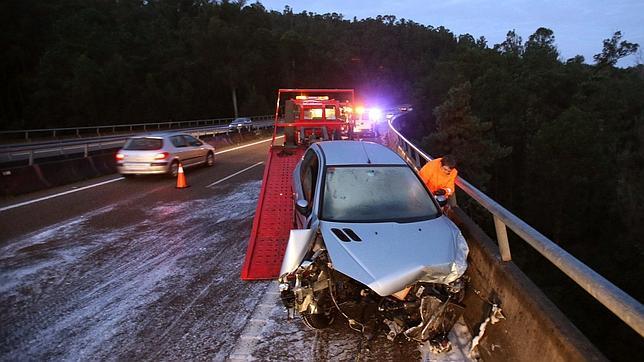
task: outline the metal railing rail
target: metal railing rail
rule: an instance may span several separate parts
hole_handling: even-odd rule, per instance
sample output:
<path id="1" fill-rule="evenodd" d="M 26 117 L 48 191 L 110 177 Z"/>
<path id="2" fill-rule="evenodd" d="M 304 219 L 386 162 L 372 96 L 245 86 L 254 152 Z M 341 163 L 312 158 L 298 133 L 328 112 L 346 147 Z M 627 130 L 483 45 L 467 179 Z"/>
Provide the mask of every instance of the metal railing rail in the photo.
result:
<path id="1" fill-rule="evenodd" d="M 459 188 L 493 215 L 501 257 L 505 261 L 511 260 L 506 227 L 508 227 L 580 286 L 638 333 L 644 337 L 644 306 L 639 302 L 570 254 L 472 185 L 459 176 L 455 182 Z M 428 162 L 432 158 L 404 137 L 393 125 L 394 118 L 389 122 L 389 140 L 393 140 L 393 144 L 389 143 L 389 147 L 400 153 L 409 162 L 418 169 L 421 167 L 421 158 Z"/>
<path id="2" fill-rule="evenodd" d="M 83 153 L 86 158 L 90 151 L 108 148 L 116 148 L 121 146 L 127 138 L 134 135 L 152 131 L 152 130 L 135 133 L 120 134 L 116 136 L 89 137 L 80 139 L 72 139 L 40 142 L 31 144 L 9 145 L 0 145 L 0 162 L 9 162 L 18 160 L 28 160 L 28 165 L 33 165 L 36 158 L 38 158 L 39 154 L 43 157 L 48 157 L 55 153 L 58 155 L 63 155 L 75 151 L 70 153 Z M 211 134 L 211 135 L 241 131 L 238 129 L 230 130 L 227 125 L 217 125 L 178 129 L 172 129 L 171 131 L 183 132 L 191 134 L 198 137 Z M 273 126 L 273 120 L 268 121 L 259 121 L 250 126 L 251 130 L 256 129 L 271 127 Z"/>
<path id="3" fill-rule="evenodd" d="M 212 125 L 216 124 L 221 125 L 231 121 L 235 118 L 216 118 L 214 119 L 190 120 L 145 123 L 119 124 L 96 126 L 68 127 L 58 128 L 37 129 L 17 130 L 12 130 L 0 131 L 0 138 L 4 138 L 8 136 L 23 134 L 24 140 L 29 141 L 30 135 L 41 134 L 50 134 L 54 138 L 66 132 L 80 138 L 83 131 L 87 131 L 94 130 L 97 136 L 101 136 L 101 130 L 113 133 L 120 131 L 134 131 L 141 128 L 144 131 L 148 131 L 169 129 L 204 125 Z M 260 116 L 247 117 L 258 121 L 272 119 L 272 115 L 264 115 Z"/>

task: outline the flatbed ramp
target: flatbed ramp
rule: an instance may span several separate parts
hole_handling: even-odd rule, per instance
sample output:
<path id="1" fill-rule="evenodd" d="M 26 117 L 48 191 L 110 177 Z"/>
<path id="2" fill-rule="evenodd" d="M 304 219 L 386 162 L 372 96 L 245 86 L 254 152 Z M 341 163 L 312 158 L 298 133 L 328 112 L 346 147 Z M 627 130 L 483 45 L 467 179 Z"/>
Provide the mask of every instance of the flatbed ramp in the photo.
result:
<path id="1" fill-rule="evenodd" d="M 262 186 L 259 197 L 248 247 L 241 275 L 242 280 L 253 280 L 274 279 L 278 277 L 283 257 L 293 223 L 293 205 L 291 183 L 293 170 L 304 153 L 304 149 L 300 148 L 287 149 L 280 146 L 272 146 L 268 158 L 264 172 Z"/>

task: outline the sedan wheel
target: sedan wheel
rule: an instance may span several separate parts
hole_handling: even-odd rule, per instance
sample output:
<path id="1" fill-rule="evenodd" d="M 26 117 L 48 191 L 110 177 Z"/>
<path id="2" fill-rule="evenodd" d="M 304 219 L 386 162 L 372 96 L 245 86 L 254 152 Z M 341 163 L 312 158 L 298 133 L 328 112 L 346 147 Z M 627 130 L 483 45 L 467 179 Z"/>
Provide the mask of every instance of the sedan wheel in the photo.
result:
<path id="1" fill-rule="evenodd" d="M 206 163 L 205 161 L 206 166 L 210 167 L 214 165 L 214 157 L 213 153 L 209 152 L 206 157 Z"/>
<path id="2" fill-rule="evenodd" d="M 177 161 L 173 161 L 170 166 L 168 173 L 169 176 L 173 178 L 176 178 L 178 174 L 178 170 L 179 164 Z"/>

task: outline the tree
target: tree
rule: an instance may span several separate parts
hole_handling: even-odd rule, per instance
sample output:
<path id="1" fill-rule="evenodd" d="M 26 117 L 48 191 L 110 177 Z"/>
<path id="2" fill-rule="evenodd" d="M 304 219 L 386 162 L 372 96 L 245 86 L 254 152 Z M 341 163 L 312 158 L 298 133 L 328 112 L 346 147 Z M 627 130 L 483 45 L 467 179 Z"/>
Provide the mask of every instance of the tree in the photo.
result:
<path id="1" fill-rule="evenodd" d="M 616 31 L 613 35 L 611 39 L 604 39 L 602 53 L 594 55 L 594 59 L 598 66 L 614 66 L 618 60 L 629 55 L 636 53 L 639 47 L 638 43 L 631 43 L 625 40 L 621 41 L 622 37 L 621 31 Z"/>
<path id="2" fill-rule="evenodd" d="M 459 165 L 459 171 L 467 179 L 478 187 L 484 188 L 490 177 L 486 169 L 497 159 L 505 157 L 510 153 L 511 149 L 500 145 L 492 138 L 490 131 L 492 124 L 488 122 L 482 122 L 471 112 L 471 85 L 468 81 L 451 89 L 444 103 L 434 109 L 437 125 L 437 131 L 423 138 L 421 142 L 422 147 L 432 155 L 440 155 L 451 154 L 457 158 Z"/>
<path id="3" fill-rule="evenodd" d="M 516 34 L 515 30 L 512 30 L 507 33 L 505 41 L 500 44 L 495 44 L 493 48 L 503 54 L 516 56 L 519 57 L 523 55 L 524 49 L 522 42 L 522 38 Z"/>
<path id="4" fill-rule="evenodd" d="M 557 48 L 554 44 L 555 38 L 553 31 L 551 29 L 540 27 L 529 38 L 525 45 L 525 51 L 524 56 L 528 58 L 532 57 L 535 58 L 539 57 L 548 61 L 553 62 L 557 60 L 558 54 Z"/>

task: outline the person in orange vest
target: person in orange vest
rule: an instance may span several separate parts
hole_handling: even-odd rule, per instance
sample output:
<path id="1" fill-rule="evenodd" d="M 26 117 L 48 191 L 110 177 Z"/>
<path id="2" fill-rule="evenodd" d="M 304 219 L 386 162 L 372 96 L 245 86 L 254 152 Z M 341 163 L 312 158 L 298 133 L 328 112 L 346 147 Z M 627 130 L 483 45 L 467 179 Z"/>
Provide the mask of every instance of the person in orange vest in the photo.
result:
<path id="1" fill-rule="evenodd" d="M 433 194 L 444 194 L 449 198 L 455 191 L 455 187 L 454 183 L 458 173 L 456 169 L 456 161 L 454 157 L 446 154 L 444 157 L 435 159 L 430 161 L 423 166 L 419 172 L 420 177 Z"/>

